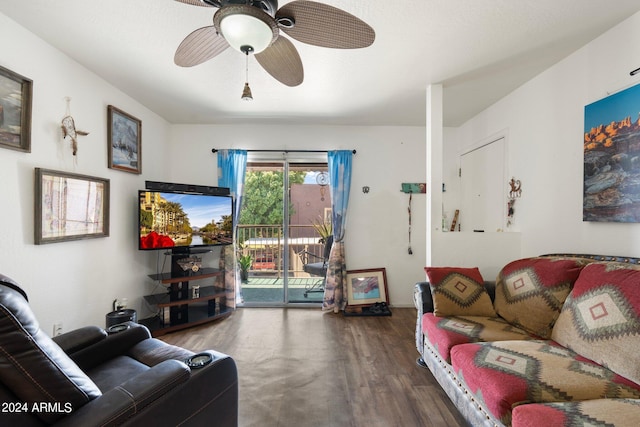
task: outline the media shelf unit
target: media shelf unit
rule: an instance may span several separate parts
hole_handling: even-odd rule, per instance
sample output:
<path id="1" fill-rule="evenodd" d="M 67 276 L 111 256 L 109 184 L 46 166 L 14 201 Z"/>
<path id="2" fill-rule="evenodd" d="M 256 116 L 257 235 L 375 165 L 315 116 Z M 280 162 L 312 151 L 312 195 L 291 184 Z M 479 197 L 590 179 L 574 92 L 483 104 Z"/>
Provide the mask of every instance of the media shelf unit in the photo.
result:
<path id="1" fill-rule="evenodd" d="M 138 321 L 146 326 L 154 337 L 175 331 L 216 320 L 230 315 L 235 310 L 226 304 L 227 292 L 224 286 L 224 269 L 210 268 L 201 268 L 197 271 L 183 271 L 177 264 L 178 259 L 184 258 L 184 254 L 172 255 L 172 271 L 168 273 L 153 274 L 147 275 L 153 280 L 167 285 L 167 292 L 143 296 L 147 303 L 158 308 L 159 314 Z M 201 285 L 198 294 L 194 295 L 192 282 L 213 278 L 213 284 Z"/>

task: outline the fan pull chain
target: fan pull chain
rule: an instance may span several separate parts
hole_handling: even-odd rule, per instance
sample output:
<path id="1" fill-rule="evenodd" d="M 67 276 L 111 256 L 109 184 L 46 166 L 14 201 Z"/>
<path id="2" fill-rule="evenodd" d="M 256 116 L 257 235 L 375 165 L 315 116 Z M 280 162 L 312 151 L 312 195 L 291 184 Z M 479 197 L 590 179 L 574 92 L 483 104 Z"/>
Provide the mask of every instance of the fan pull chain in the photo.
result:
<path id="1" fill-rule="evenodd" d="M 246 59 L 245 64 L 245 83 L 249 84 L 248 83 L 248 65 L 249 51 L 246 51 L 245 56 Z"/>

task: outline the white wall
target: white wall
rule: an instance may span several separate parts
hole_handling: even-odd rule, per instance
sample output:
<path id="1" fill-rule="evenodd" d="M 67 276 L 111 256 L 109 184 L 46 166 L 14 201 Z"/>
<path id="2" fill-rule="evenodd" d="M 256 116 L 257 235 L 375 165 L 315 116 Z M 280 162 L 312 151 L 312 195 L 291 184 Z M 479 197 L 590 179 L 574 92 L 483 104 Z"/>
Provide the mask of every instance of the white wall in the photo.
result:
<path id="1" fill-rule="evenodd" d="M 215 157 L 210 148 L 287 148 L 356 149 L 346 246 L 348 269 L 387 267 L 391 303 L 409 307 L 413 283 L 424 278 L 423 266 L 426 255 L 426 204 L 414 195 L 413 212 L 413 255 L 407 255 L 407 195 L 400 192 L 400 182 L 425 182 L 426 130 L 420 127 L 203 126 L 172 125 L 30 33 L 0 13 L 0 39 L 13 41 L 1 47 L 0 65 L 35 80 L 31 154 L 0 149 L 0 195 L 4 204 L 0 212 L 0 271 L 18 281 L 30 295 L 31 303 L 44 331 L 50 334 L 53 322 L 63 322 L 65 330 L 88 324 L 102 324 L 114 298 L 126 296 L 142 316 L 150 314 L 139 296 L 150 292 L 155 285 L 145 276 L 156 268 L 155 255 L 136 251 L 135 232 L 136 224 L 135 195 L 146 179 L 216 185 Z M 517 205 L 516 220 L 522 237 L 513 258 L 555 251 L 587 252 L 640 256 L 640 226 L 636 224 L 582 223 L 582 139 L 584 106 L 640 79 L 627 76 L 640 62 L 640 51 L 633 48 L 640 39 L 640 14 L 635 15 L 534 79 L 459 128 L 444 130 L 445 157 L 505 129 L 509 135 L 508 173 L 523 182 L 523 194 Z M 111 237 L 38 246 L 33 244 L 33 168 L 42 167 L 111 179 Z M 143 120 L 143 172 L 142 176 L 107 169 L 106 108 L 111 103 Z M 62 144 L 59 123 L 65 112 L 64 96 L 72 97 L 71 110 L 78 128 L 91 133 L 80 139 L 78 158 L 74 159 L 66 142 Z M 434 239 L 433 253 L 451 254 L 439 260 L 433 264 L 455 262 L 455 251 L 437 249 L 441 239 Z M 448 184 L 445 203 L 455 196 L 455 185 Z M 443 168 L 444 180 L 455 170 L 448 162 Z M 179 155 L 189 158 L 189 166 L 180 168 Z M 478 265 L 490 270 L 496 267 L 479 258 Z M 367 196 L 360 189 L 365 185 L 372 187 Z M 484 253 L 491 253 L 497 246 L 488 246 Z"/>
<path id="2" fill-rule="evenodd" d="M 521 236 L 519 232 L 452 232 L 448 231 L 456 209 L 461 209 L 461 181 L 458 174 L 458 169 L 460 165 L 460 156 L 467 147 L 460 148 L 457 139 L 459 130 L 455 128 L 444 128 L 440 140 L 432 138 L 427 140 L 429 145 L 440 146 L 431 149 L 432 155 L 430 159 L 434 162 L 442 162 L 441 168 L 433 167 L 431 175 L 434 182 L 430 187 L 434 193 L 440 192 L 440 197 L 433 197 L 430 228 L 430 238 L 427 243 L 431 251 L 431 257 L 427 260 L 427 264 L 433 266 L 448 266 L 479 267 L 481 274 L 485 280 L 494 280 L 502 267 L 510 261 L 520 257 L 521 245 Z M 442 217 L 445 213 L 447 217 L 447 226 L 443 231 L 442 224 Z M 440 174 L 433 174 L 434 169 L 439 169 Z M 465 221 L 463 213 L 458 219 Z M 442 183 L 446 185 L 442 193 Z M 500 132 L 503 136 L 507 137 L 506 133 Z"/>
<path id="3" fill-rule="evenodd" d="M 457 155 L 467 147 L 503 130 L 508 131 L 508 175 L 522 180 L 522 196 L 516 205 L 516 224 L 521 233 L 521 253 L 513 258 L 551 252 L 575 252 L 633 256 L 640 257 L 640 224 L 582 222 L 582 199 L 584 106 L 632 84 L 640 83 L 640 77 L 630 77 L 629 72 L 640 65 L 640 50 L 634 47 L 640 43 L 640 14 L 636 14 L 530 81 L 459 128 L 447 130 L 445 145 L 450 144 L 445 170 L 452 170 Z M 448 201 L 455 197 L 454 193 L 447 193 Z M 452 191 L 456 186 L 448 185 Z"/>
<path id="4" fill-rule="evenodd" d="M 301 127 L 197 126 L 172 126 L 160 117 L 0 13 L 0 39 L 13 41 L 2 45 L 0 65 L 34 80 L 31 154 L 0 148 L 0 195 L 4 203 L 0 213 L 0 272 L 16 280 L 28 293 L 31 305 L 45 333 L 52 334 L 53 323 L 62 322 L 64 331 L 90 324 L 104 325 L 104 315 L 112 310 L 112 300 L 125 296 L 141 318 L 153 313 L 140 296 L 160 290 L 146 275 L 154 272 L 163 257 L 154 252 L 138 252 L 136 238 L 136 190 L 144 187 L 144 180 L 167 181 L 213 185 L 217 183 L 216 159 L 210 148 L 354 148 L 359 151 L 355 158 L 349 227 L 347 237 L 348 269 L 387 267 L 391 304 L 411 306 L 412 284 L 423 278 L 425 208 L 418 199 L 414 205 L 413 256 L 407 255 L 407 196 L 400 192 L 400 182 L 425 182 L 424 128 Z M 34 171 L 37 167 L 108 178 L 111 185 L 111 237 L 34 246 Z M 142 120 L 142 176 L 107 168 L 107 107 L 110 103 Z M 65 96 L 71 97 L 71 112 L 79 129 L 91 132 L 88 136 L 80 137 L 78 156 L 74 160 L 68 142 L 62 142 L 60 122 L 66 111 Z M 367 196 L 360 189 L 366 184 L 372 188 Z"/>
<path id="5" fill-rule="evenodd" d="M 425 195 L 414 195 L 412 206 L 413 216 L 412 243 L 413 255 L 408 255 L 408 195 L 400 192 L 401 182 L 425 182 L 425 130 L 421 127 L 291 126 L 234 126 L 230 125 L 210 126 L 176 125 L 172 127 L 170 159 L 188 158 L 191 168 L 172 168 L 172 181 L 213 185 L 217 181 L 216 156 L 210 152 L 212 148 L 263 149 L 356 149 L 358 153 L 354 156 L 347 229 L 345 240 L 347 269 L 360 269 L 385 267 L 391 304 L 397 306 L 412 306 L 413 283 L 424 279 L 425 240 Z M 362 192 L 363 185 L 371 187 L 368 195 Z"/>
<path id="6" fill-rule="evenodd" d="M 153 285 L 145 276 L 155 267 L 155 258 L 150 254 L 137 252 L 136 231 L 137 223 L 136 190 L 144 187 L 144 180 L 162 177 L 166 173 L 164 148 L 167 142 L 168 123 L 125 94 L 110 85 L 0 13 L 0 40 L 4 40 L 0 48 L 0 65 L 33 80 L 33 104 L 31 154 L 0 148 L 0 261 L 0 272 L 16 280 L 27 292 L 32 307 L 44 332 L 51 335 L 53 322 L 62 322 L 64 331 L 89 324 L 104 325 L 106 313 L 112 311 L 112 301 L 117 297 L 127 297 L 131 307 L 148 314 L 141 305 L 141 295 L 149 293 Z M 34 241 L 34 171 L 37 167 L 108 178 L 111 186 L 110 237 L 35 246 Z M 143 175 L 138 175 L 107 169 L 107 107 L 110 103 L 142 120 L 142 147 Z M 69 141 L 62 142 L 60 123 L 66 111 L 65 96 L 71 97 L 71 111 L 78 129 L 90 132 L 88 136 L 80 136 L 77 160 L 72 157 Z"/>

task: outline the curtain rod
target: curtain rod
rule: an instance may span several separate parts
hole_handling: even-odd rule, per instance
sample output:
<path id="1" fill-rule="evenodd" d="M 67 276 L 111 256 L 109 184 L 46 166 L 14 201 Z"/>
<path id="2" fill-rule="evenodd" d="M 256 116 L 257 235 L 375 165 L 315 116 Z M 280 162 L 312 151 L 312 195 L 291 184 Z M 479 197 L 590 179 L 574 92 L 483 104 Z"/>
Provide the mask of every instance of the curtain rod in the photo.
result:
<path id="1" fill-rule="evenodd" d="M 286 150 L 288 149 L 280 150 L 266 150 L 254 149 L 245 150 L 248 152 L 265 152 L 288 153 L 326 153 L 329 151 L 327 150 Z M 218 152 L 219 150 L 215 148 L 211 150 L 213 154 L 214 153 Z M 356 150 L 354 148 L 351 153 L 356 154 Z"/>

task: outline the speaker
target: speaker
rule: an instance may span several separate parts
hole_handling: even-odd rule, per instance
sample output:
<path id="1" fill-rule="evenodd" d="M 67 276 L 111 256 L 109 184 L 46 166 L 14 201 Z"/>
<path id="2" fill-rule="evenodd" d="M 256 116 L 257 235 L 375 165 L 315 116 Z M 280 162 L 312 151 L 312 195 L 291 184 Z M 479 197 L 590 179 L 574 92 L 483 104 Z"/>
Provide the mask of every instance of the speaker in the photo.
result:
<path id="1" fill-rule="evenodd" d="M 209 195 L 220 195 L 225 196 L 230 194 L 229 188 L 221 187 L 215 187 L 195 185 L 170 183 L 151 181 L 145 181 L 145 187 L 147 190 L 158 191 L 168 191 L 190 193 L 195 193 Z"/>
<path id="2" fill-rule="evenodd" d="M 111 326 L 129 321 L 133 322 L 137 322 L 137 311 L 130 309 L 123 309 L 106 314 L 105 319 L 107 328 L 111 327 Z"/>

